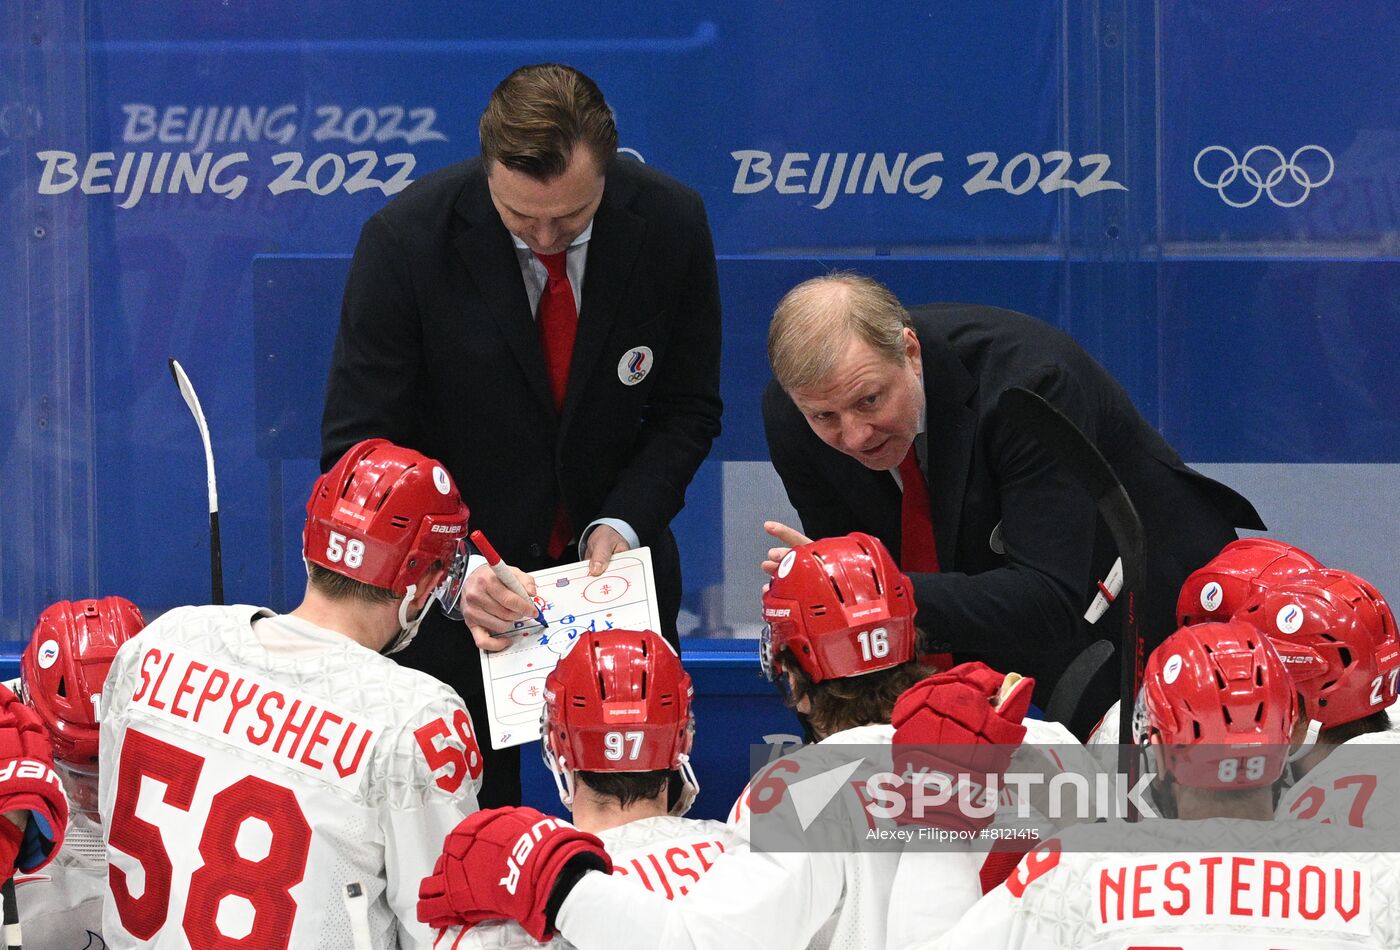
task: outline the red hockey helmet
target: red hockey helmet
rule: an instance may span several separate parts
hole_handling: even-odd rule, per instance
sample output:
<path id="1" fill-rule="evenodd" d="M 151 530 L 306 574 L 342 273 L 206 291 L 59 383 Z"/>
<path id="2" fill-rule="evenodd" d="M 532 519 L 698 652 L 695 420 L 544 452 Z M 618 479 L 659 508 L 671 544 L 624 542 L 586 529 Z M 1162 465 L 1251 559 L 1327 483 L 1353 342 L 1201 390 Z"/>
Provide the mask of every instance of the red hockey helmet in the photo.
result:
<path id="1" fill-rule="evenodd" d="M 819 540 L 793 548 L 782 560 L 763 599 L 763 613 L 767 626 L 760 648 L 764 672 L 772 680 L 781 674 L 773 667 L 782 650 L 787 647 L 813 682 L 855 676 L 896 666 L 914 659 L 916 609 L 910 580 L 902 573 L 880 540 L 865 533 L 853 533 L 846 536 Z"/>
<path id="2" fill-rule="evenodd" d="M 1139 721 L 1146 734 L 1135 738 L 1160 743 L 1163 767 L 1179 784 L 1193 788 L 1238 789 L 1268 786 L 1279 778 L 1287 763 L 1290 742 L 1298 713 L 1296 692 L 1282 661 L 1268 638 L 1248 623 L 1234 621 L 1223 623 L 1210 622 L 1181 628 L 1155 649 L 1146 664 Z"/>
<path id="3" fill-rule="evenodd" d="M 310 562 L 369 585 L 404 595 L 436 566 L 451 568 L 467 531 L 468 511 L 446 469 L 438 462 L 381 438 L 359 442 L 317 481 L 307 502 L 307 519 L 304 535 L 304 556 Z"/>
<path id="4" fill-rule="evenodd" d="M 1216 557 L 1188 577 L 1180 591 L 1176 610 L 1178 627 L 1197 623 L 1227 621 L 1257 590 L 1274 583 L 1281 583 L 1300 573 L 1320 569 L 1324 566 L 1300 548 L 1273 539 L 1258 537 L 1236 540 L 1226 545 Z"/>
<path id="5" fill-rule="evenodd" d="M 546 678 L 542 724 L 544 758 L 559 785 L 561 798 L 567 806 L 573 799 L 572 771 L 629 772 L 680 769 L 688 792 L 675 811 L 682 814 L 699 790 L 688 760 L 693 738 L 692 683 L 674 649 L 654 631 L 610 630 L 585 633 Z"/>
<path id="6" fill-rule="evenodd" d="M 1392 704 L 1396 700 L 1400 666 L 1400 647 L 1395 620 L 1387 603 L 1369 583 L 1349 572 L 1329 569 L 1301 575 L 1288 582 L 1256 593 L 1237 613 L 1237 618 L 1252 624 L 1273 641 L 1306 704 L 1308 716 L 1328 728 L 1361 719 Z"/>
<path id="7" fill-rule="evenodd" d="M 47 728 L 56 760 L 87 770 L 95 769 L 98 759 L 100 707 L 103 685 L 118 648 L 146 626 L 140 610 L 131 601 L 114 596 L 97 600 L 61 601 L 48 607 L 40 615 L 21 658 L 21 692 L 27 704 L 34 709 Z"/>

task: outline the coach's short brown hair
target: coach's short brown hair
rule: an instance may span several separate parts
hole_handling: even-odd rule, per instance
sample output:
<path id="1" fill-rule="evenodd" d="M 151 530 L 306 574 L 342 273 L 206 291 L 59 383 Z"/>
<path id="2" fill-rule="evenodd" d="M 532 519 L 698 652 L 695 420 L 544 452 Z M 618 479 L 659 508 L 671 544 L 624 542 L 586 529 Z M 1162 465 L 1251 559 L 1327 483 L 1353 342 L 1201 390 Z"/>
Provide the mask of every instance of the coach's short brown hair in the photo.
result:
<path id="1" fill-rule="evenodd" d="M 770 325 L 767 344 L 770 366 L 780 386 L 787 392 L 819 383 L 832 371 L 852 336 L 869 344 L 871 348 L 891 361 L 902 364 L 906 360 L 904 329 L 911 326 L 910 316 L 893 292 L 876 280 L 853 272 L 839 271 L 802 282 L 787 293 L 778 304 Z"/>
<path id="2" fill-rule="evenodd" d="M 581 145 L 591 151 L 602 170 L 616 152 L 618 137 L 613 114 L 596 82 L 572 67 L 552 63 L 523 66 L 511 73 L 494 90 L 479 123 L 481 158 L 489 164 L 495 162 L 544 182 L 565 172 L 575 148 Z"/>

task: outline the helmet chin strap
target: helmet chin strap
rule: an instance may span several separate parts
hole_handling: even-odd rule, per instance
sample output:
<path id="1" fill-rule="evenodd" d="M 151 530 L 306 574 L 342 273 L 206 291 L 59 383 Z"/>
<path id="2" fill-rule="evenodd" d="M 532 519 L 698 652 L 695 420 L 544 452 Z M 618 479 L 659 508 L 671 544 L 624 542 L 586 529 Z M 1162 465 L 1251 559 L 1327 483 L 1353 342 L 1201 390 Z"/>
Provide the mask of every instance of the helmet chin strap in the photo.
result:
<path id="1" fill-rule="evenodd" d="M 680 774 L 682 782 L 682 789 L 675 802 L 668 814 L 677 817 L 683 816 L 688 812 L 700 790 L 697 777 L 689 760 L 689 756 L 683 753 L 679 757 L 677 769 Z"/>
<path id="2" fill-rule="evenodd" d="M 1292 764 L 1310 752 L 1315 745 L 1321 728 L 1321 722 L 1315 719 L 1309 719 L 1306 735 L 1298 748 L 1289 754 L 1287 763 Z"/>
<path id="3" fill-rule="evenodd" d="M 397 653 L 408 646 L 416 636 L 419 627 L 433 605 L 430 597 L 416 617 L 411 620 L 408 617 L 408 610 L 417 590 L 417 584 L 410 584 L 398 608 L 398 620 L 400 628 L 397 634 L 381 652 L 386 655 Z"/>
<path id="4" fill-rule="evenodd" d="M 556 785 L 561 803 L 567 807 L 572 807 L 575 795 L 573 771 L 565 767 L 549 748 L 547 736 L 542 741 L 542 748 L 545 762 L 550 771 Z"/>

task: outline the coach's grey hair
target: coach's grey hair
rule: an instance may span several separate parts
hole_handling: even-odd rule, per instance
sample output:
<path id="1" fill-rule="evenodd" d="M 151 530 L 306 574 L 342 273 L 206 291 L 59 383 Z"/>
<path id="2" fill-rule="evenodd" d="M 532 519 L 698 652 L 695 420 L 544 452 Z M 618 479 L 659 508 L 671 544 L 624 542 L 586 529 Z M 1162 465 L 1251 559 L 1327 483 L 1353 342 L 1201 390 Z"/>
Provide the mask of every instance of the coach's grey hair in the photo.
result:
<path id="1" fill-rule="evenodd" d="M 767 344 L 770 366 L 778 382 L 787 392 L 817 383 L 830 373 L 852 335 L 899 364 L 905 360 L 904 328 L 911 326 L 909 315 L 896 296 L 879 281 L 853 272 L 837 272 L 807 280 L 790 290 L 779 302 L 770 325 Z"/>

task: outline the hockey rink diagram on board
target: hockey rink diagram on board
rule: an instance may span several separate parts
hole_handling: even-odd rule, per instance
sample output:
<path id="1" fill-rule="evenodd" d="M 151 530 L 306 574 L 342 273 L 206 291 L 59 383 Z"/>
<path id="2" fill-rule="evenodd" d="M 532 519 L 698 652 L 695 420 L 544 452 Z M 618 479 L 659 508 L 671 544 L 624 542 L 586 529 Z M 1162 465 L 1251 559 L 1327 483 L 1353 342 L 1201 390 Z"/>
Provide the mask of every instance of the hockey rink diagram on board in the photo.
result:
<path id="1" fill-rule="evenodd" d="M 495 653 L 482 652 L 482 670 L 492 748 L 501 749 L 539 739 L 545 679 L 583 633 L 612 629 L 648 629 L 659 632 L 659 617 L 649 548 L 643 547 L 615 555 L 602 575 L 590 578 L 586 561 L 533 572 L 537 587 L 536 605 L 542 610 L 549 625 L 546 630 L 533 620 L 517 622 L 510 647 Z"/>

